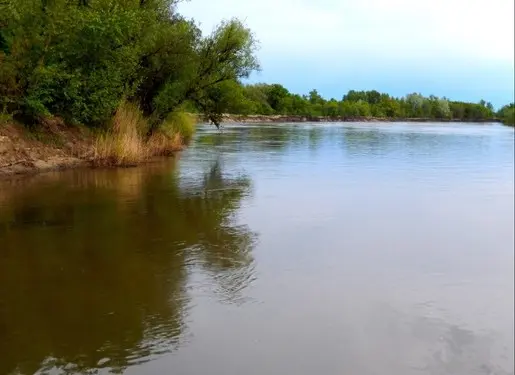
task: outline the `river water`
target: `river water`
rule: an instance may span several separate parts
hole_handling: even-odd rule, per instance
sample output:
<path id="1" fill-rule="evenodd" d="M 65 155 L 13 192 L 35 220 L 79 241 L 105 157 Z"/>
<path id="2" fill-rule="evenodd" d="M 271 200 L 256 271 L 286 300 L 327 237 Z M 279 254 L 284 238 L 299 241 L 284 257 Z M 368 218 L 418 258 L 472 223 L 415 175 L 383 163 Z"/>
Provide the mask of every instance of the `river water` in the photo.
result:
<path id="1" fill-rule="evenodd" d="M 346 124 L 230 125 L 220 135 L 213 127 L 201 126 L 191 147 L 178 157 L 131 169 L 66 171 L 0 181 L 0 374 L 94 374 L 191 375 L 432 374 L 514 374 L 514 130 L 500 125 L 451 124 Z"/>

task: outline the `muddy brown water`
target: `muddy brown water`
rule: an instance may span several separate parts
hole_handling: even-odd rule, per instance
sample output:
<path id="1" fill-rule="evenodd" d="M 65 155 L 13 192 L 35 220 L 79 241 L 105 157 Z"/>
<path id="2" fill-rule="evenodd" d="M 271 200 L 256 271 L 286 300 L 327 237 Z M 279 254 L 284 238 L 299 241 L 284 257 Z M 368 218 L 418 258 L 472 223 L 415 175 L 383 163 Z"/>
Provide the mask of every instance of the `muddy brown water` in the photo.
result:
<path id="1" fill-rule="evenodd" d="M 201 126 L 191 147 L 179 157 L 132 169 L 104 170 L 74 170 L 0 181 L 0 374 L 99 374 L 118 373 L 152 375 L 373 374 L 491 374 L 514 374 L 514 130 L 500 125 L 454 124 L 321 124 L 228 125 L 221 135 L 213 127 Z"/>

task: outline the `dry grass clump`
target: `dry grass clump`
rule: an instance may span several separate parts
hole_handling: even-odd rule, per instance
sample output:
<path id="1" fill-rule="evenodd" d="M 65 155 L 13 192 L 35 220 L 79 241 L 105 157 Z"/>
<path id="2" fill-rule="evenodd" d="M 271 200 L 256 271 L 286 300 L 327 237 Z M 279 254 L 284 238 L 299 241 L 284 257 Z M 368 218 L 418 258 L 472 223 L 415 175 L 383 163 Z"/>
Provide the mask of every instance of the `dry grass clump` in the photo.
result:
<path id="1" fill-rule="evenodd" d="M 190 139 L 194 131 L 194 119 L 189 115 L 179 112 L 170 115 L 161 127 L 148 136 L 149 124 L 147 120 L 135 105 L 125 102 L 120 105 L 113 118 L 109 130 L 101 134 L 97 137 L 94 149 L 94 163 L 99 166 L 132 166 L 144 161 L 153 156 L 170 155 L 175 152 L 181 150 L 184 143 Z"/>
<path id="2" fill-rule="evenodd" d="M 171 135 L 167 135 L 162 131 L 158 130 L 158 131 L 151 135 L 147 142 L 147 146 L 152 156 L 167 156 L 171 155 L 176 152 L 182 150 L 184 144 L 181 136 L 178 132 Z"/>

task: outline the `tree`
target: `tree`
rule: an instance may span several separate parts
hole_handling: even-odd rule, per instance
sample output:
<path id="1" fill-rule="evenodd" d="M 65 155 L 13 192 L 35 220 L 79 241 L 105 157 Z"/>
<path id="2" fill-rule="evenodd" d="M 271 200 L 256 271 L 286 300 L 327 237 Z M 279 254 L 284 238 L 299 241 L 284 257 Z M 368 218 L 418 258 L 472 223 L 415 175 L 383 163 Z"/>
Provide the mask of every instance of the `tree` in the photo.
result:
<path id="1" fill-rule="evenodd" d="M 378 91 L 374 90 L 370 91 L 367 91 L 366 94 L 367 98 L 367 102 L 372 105 L 375 105 L 380 103 L 381 99 L 381 95 Z"/>
<path id="2" fill-rule="evenodd" d="M 325 102 L 323 98 L 321 96 L 316 89 L 313 89 L 313 90 L 309 92 L 309 102 L 312 104 L 322 104 Z"/>
<path id="3" fill-rule="evenodd" d="M 244 94 L 245 98 L 253 104 L 253 112 L 250 113 L 268 115 L 273 113 L 274 111 L 268 102 L 268 97 L 266 91 L 267 86 L 262 84 L 256 85 L 248 85 L 244 87 Z"/>
<path id="4" fill-rule="evenodd" d="M 360 100 L 369 102 L 368 101 L 368 98 L 366 92 L 362 91 L 358 92 L 359 91 L 350 90 L 345 96 L 344 94 L 342 101 L 345 101 L 356 102 Z"/>
<path id="5" fill-rule="evenodd" d="M 408 117 L 422 117 L 423 115 L 423 111 L 424 103 L 426 99 L 421 95 L 416 93 L 412 93 L 407 95 L 405 100 L 408 108 Z"/>
<path id="6" fill-rule="evenodd" d="M 333 99 L 327 102 L 326 102 L 324 107 L 323 114 L 328 117 L 334 118 L 339 116 L 339 111 L 338 102 Z"/>
<path id="7" fill-rule="evenodd" d="M 184 73 L 186 78 L 172 74 L 165 76 L 163 87 L 152 100 L 154 117 L 161 119 L 169 112 L 173 110 L 187 100 L 194 102 L 205 114 L 207 118 L 218 126 L 222 113 L 226 108 L 219 103 L 214 104 L 213 93 L 217 91 L 216 86 L 226 81 L 235 80 L 248 77 L 252 71 L 259 69 L 259 64 L 254 54 L 256 47 L 256 42 L 251 31 L 238 20 L 234 19 L 229 21 L 221 23 L 209 37 L 200 40 L 197 53 L 192 58 L 189 66 Z"/>
<path id="8" fill-rule="evenodd" d="M 442 99 L 438 99 L 436 100 L 435 113 L 435 117 L 442 119 L 447 119 L 451 117 L 451 111 L 448 100 Z"/>
<path id="9" fill-rule="evenodd" d="M 362 100 L 358 100 L 354 105 L 355 105 L 357 116 L 362 117 L 370 117 L 371 115 L 371 110 L 370 106 L 367 101 Z"/>
<path id="10" fill-rule="evenodd" d="M 498 112 L 497 115 L 505 125 L 515 126 L 515 103 L 511 103 L 511 104 L 503 106 Z"/>
<path id="11" fill-rule="evenodd" d="M 237 19 L 222 22 L 211 35 L 204 37 L 193 21 L 185 20 L 176 10 L 177 0 L 23 0 L 3 0 L 0 5 L 0 104 L 3 111 L 22 115 L 31 121 L 54 115 L 62 117 L 70 123 L 81 123 L 92 126 L 105 124 L 123 100 L 127 99 L 136 103 L 150 120 L 153 130 L 171 113 L 188 101 L 205 110 L 207 116 L 217 120 L 223 102 L 213 104 L 213 98 L 219 98 L 214 87 L 225 82 L 246 78 L 259 67 L 255 54 L 257 44 L 251 31 Z"/>
<path id="12" fill-rule="evenodd" d="M 274 84 L 267 87 L 267 98 L 268 102 L 272 108 L 277 112 L 279 112 L 283 109 L 285 104 L 284 101 L 290 94 L 286 88 L 279 84 Z"/>
<path id="13" fill-rule="evenodd" d="M 395 100 L 390 98 L 382 98 L 380 102 L 376 107 L 380 108 L 381 113 L 385 116 L 389 118 L 398 118 L 401 114 L 401 107 L 398 101 Z"/>
<path id="14" fill-rule="evenodd" d="M 452 118 L 458 120 L 467 120 L 471 119 L 471 104 L 472 106 L 475 104 L 460 102 L 451 102 L 450 105 L 452 114 Z"/>

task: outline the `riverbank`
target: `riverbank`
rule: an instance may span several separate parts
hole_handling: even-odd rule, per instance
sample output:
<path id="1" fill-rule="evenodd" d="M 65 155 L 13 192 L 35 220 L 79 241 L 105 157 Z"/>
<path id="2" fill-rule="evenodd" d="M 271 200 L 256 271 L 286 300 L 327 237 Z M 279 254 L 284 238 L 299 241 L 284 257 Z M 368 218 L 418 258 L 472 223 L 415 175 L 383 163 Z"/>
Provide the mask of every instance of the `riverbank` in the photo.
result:
<path id="1" fill-rule="evenodd" d="M 339 116 L 335 117 L 317 116 L 282 115 L 241 115 L 223 114 L 223 122 L 228 123 L 285 123 L 308 122 L 383 122 L 387 123 L 398 122 L 431 122 L 454 123 L 464 122 L 463 120 L 455 119 L 442 119 L 420 118 L 390 118 L 368 117 L 345 117 Z M 470 120 L 466 122 L 475 123 L 490 123 L 494 122 L 499 123 L 502 121 L 498 119 L 481 119 L 479 120 Z"/>
<path id="2" fill-rule="evenodd" d="M 66 127 L 57 122 L 45 124 L 36 130 L 32 131 L 17 123 L 10 123 L 0 124 L 0 178 L 18 174 L 27 174 L 90 165 L 93 155 L 94 135 L 88 129 L 79 127 Z"/>
<path id="3" fill-rule="evenodd" d="M 152 154 L 148 149 L 143 149 L 141 145 L 138 146 L 139 155 L 131 155 L 135 158 L 127 164 L 109 160 L 110 156 L 99 155 L 98 145 L 99 133 L 85 127 L 68 126 L 59 121 L 47 121 L 34 129 L 29 129 L 18 123 L 13 122 L 0 124 L 0 178 L 73 168 L 102 166 L 103 167 L 126 167 L 152 161 L 153 156 L 162 155 L 171 156 L 183 149 L 184 145 L 180 140 L 174 140 L 172 145 L 166 140 L 159 144 L 160 139 L 151 139 Z M 134 139 L 127 140 L 126 134 L 122 134 L 121 144 L 108 145 L 115 148 L 114 153 L 127 153 L 133 146 Z M 115 137 L 103 135 L 100 139 L 106 139 L 111 143 L 119 141 Z M 107 150 L 108 153 L 114 150 Z"/>

